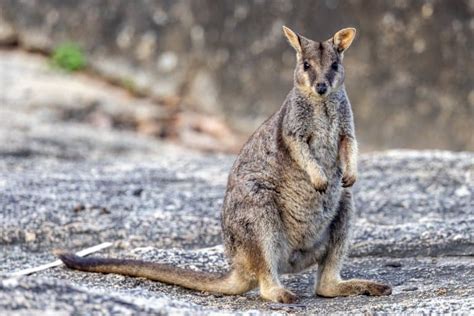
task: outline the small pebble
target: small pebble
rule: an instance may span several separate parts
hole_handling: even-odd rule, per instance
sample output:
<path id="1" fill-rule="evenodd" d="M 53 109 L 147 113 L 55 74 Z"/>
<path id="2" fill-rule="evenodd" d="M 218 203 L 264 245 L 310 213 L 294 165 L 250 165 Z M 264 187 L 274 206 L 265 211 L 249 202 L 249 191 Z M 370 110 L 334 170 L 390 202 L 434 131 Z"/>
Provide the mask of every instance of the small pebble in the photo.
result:
<path id="1" fill-rule="evenodd" d="M 402 264 L 400 262 L 396 261 L 391 261 L 393 262 L 389 262 L 384 265 L 388 267 L 398 268 L 402 266 Z"/>
<path id="2" fill-rule="evenodd" d="M 439 288 L 435 290 L 435 294 L 439 296 L 444 295 L 446 295 L 448 291 L 448 289 L 443 287 L 441 288 Z"/>
<path id="3" fill-rule="evenodd" d="M 73 209 L 74 212 L 79 212 L 85 210 L 86 208 L 84 204 L 77 204 Z"/>
<path id="4" fill-rule="evenodd" d="M 406 292 L 410 291 L 414 291 L 418 290 L 418 287 L 414 286 L 413 287 L 409 287 L 402 289 L 402 291 L 406 291 Z"/>
<path id="5" fill-rule="evenodd" d="M 104 207 L 102 207 L 100 208 L 101 212 L 101 213 L 106 214 L 110 214 L 111 212 L 108 208 Z"/>
<path id="6" fill-rule="evenodd" d="M 132 191 L 132 195 L 137 197 L 141 196 L 141 195 L 143 191 L 143 189 L 142 188 L 138 188 Z"/>
<path id="7" fill-rule="evenodd" d="M 36 234 L 33 232 L 25 231 L 24 236 L 25 236 L 24 239 L 25 237 L 25 242 L 30 243 L 28 242 L 32 242 L 36 240 Z"/>

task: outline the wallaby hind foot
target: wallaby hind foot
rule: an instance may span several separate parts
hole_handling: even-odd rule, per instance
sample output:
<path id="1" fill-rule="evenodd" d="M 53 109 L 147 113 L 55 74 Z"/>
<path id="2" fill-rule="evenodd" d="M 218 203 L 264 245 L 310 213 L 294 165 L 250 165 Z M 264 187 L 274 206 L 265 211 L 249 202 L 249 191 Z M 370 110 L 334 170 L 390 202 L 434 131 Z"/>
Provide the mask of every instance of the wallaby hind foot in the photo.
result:
<path id="1" fill-rule="evenodd" d="M 342 280 L 337 282 L 333 282 L 326 284 L 319 285 L 316 291 L 316 294 L 323 297 L 353 296 L 354 295 L 384 296 L 389 295 L 393 292 L 390 286 L 380 283 L 368 280 L 354 279 L 349 280 Z"/>
<path id="2" fill-rule="evenodd" d="M 282 287 L 275 287 L 271 288 L 261 288 L 261 296 L 263 299 L 279 303 L 290 304 L 297 302 L 298 298 L 294 293 Z"/>

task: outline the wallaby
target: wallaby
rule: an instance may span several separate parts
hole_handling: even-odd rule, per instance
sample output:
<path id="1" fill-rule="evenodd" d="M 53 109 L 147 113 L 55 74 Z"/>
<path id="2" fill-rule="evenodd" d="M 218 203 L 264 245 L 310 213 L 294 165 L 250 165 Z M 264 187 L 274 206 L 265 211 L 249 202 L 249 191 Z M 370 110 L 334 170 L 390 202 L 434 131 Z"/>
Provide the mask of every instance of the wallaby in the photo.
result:
<path id="1" fill-rule="evenodd" d="M 231 268 L 225 275 L 181 269 L 170 265 L 132 260 L 97 258 L 84 258 L 62 252 L 58 253 L 59 258 L 70 268 L 91 272 L 114 273 L 146 278 L 166 283 L 179 285 L 190 289 L 234 295 L 244 293 L 258 286 L 262 298 L 281 303 L 293 303 L 297 296 L 283 287 L 279 280 L 279 273 L 296 273 L 317 264 L 318 268 L 315 294 L 326 297 L 357 295 L 391 295 L 391 287 L 380 283 L 361 279 L 341 280 L 340 269 L 348 247 L 351 217 L 353 212 L 352 186 L 357 178 L 357 144 L 354 130 L 352 110 L 344 87 L 344 68 L 342 64 L 344 51 L 351 45 L 356 33 L 355 28 L 346 28 L 339 31 L 330 39 L 322 42 L 314 42 L 283 26 L 285 36 L 296 52 L 296 68 L 294 72 L 294 85 L 280 109 L 260 126 L 243 147 L 230 172 L 222 213 L 222 229 L 225 248 Z"/>

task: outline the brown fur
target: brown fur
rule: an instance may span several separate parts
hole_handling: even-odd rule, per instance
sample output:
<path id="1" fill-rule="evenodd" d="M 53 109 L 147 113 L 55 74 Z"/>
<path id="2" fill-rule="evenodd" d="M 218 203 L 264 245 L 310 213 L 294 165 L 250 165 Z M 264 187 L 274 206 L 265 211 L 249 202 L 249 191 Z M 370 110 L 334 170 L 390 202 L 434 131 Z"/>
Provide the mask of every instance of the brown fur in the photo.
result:
<path id="1" fill-rule="evenodd" d="M 280 109 L 258 128 L 243 147 L 235 162 L 229 175 L 222 215 L 222 227 L 225 249 L 232 269 L 224 275 L 191 271 L 161 264 L 130 260 L 83 258 L 63 253 L 58 255 L 68 267 L 90 272 L 116 273 L 143 277 L 192 289 L 229 294 L 241 294 L 259 285 L 261 296 L 265 299 L 278 302 L 289 303 L 296 301 L 296 295 L 283 287 L 279 280 L 279 273 L 296 273 L 314 265 L 318 264 L 318 279 L 314 289 L 318 295 L 330 297 L 365 294 L 370 295 L 387 295 L 392 292 L 389 286 L 366 280 L 341 280 L 339 272 L 347 250 L 353 206 L 351 187 L 357 177 L 357 143 L 354 130 L 352 111 L 344 86 L 343 53 L 350 45 L 355 35 L 355 29 L 344 29 L 336 33 L 333 38 L 323 42 L 316 42 L 305 38 L 284 27 L 284 32 L 289 42 L 296 52 L 297 62 L 294 75 L 294 86 Z"/>

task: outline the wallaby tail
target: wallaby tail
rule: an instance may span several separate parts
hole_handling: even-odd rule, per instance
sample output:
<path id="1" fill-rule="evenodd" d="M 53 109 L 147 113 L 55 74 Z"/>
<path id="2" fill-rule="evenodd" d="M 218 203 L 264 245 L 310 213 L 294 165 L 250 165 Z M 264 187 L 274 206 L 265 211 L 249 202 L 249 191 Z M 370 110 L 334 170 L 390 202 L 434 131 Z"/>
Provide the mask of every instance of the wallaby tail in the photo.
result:
<path id="1" fill-rule="evenodd" d="M 155 263 L 136 260 L 89 257 L 80 257 L 70 253 L 57 251 L 55 253 L 66 266 L 70 268 L 89 272 L 112 273 L 136 277 L 143 277 L 148 279 L 165 283 L 177 285 L 194 290 L 233 295 L 245 293 L 254 287 L 253 282 L 238 274 L 236 270 L 232 270 L 224 274 L 202 272 L 179 268 L 166 264 Z"/>

